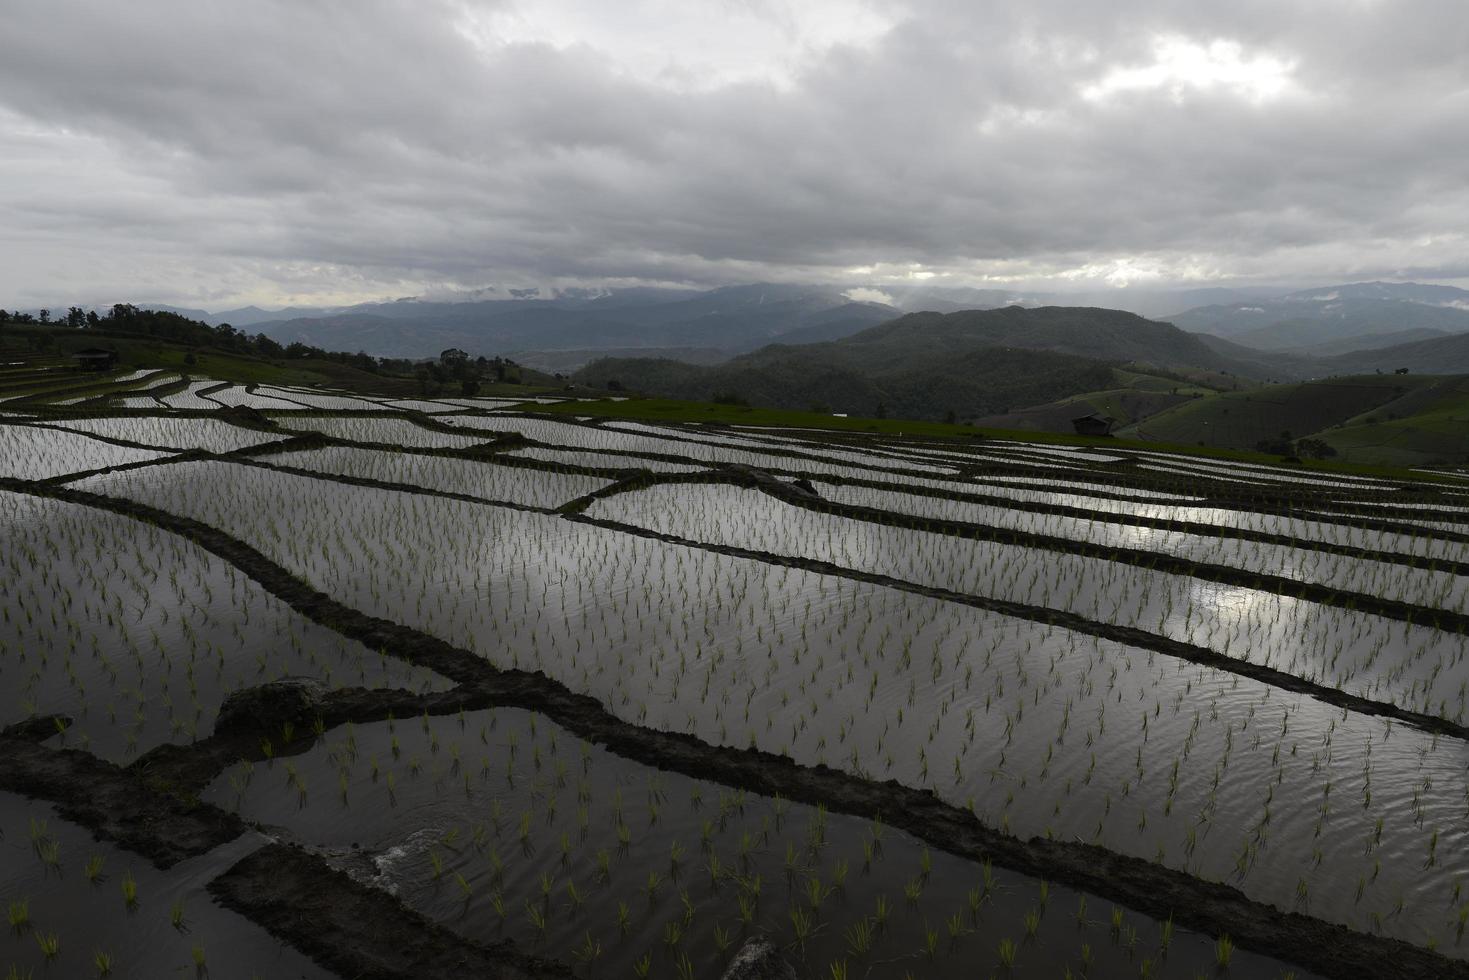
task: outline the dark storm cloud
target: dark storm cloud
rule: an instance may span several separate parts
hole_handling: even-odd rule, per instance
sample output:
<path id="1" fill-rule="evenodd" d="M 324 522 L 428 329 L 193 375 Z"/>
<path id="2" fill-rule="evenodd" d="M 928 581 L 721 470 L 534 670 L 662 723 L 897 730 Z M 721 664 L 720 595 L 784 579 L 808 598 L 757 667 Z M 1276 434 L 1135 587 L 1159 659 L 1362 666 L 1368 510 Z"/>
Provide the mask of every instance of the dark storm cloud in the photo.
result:
<path id="1" fill-rule="evenodd" d="M 455 285 L 617 280 L 712 282 L 764 278 L 854 280 L 933 272 L 962 282 L 993 276 L 1331 279 L 1398 272 L 1457 277 L 1469 263 L 1469 187 L 1462 164 L 1469 152 L 1469 11 L 1460 0 L 1243 2 L 916 2 L 892 8 L 835 2 L 795 8 L 773 3 L 709 3 L 703 15 L 714 38 L 728 18 L 774 25 L 730 53 L 688 40 L 699 19 L 660 20 L 658 2 L 625 5 L 627 24 L 597 22 L 596 5 L 535 4 L 553 13 L 526 27 L 529 5 L 432 2 L 256 2 L 20 0 L 7 6 L 0 45 L 0 245 L 7 257 L 0 292 L 16 301 L 140 294 L 138 284 L 170 290 L 157 298 L 353 296 Z M 858 15 L 882 22 L 854 38 L 840 28 Z"/>

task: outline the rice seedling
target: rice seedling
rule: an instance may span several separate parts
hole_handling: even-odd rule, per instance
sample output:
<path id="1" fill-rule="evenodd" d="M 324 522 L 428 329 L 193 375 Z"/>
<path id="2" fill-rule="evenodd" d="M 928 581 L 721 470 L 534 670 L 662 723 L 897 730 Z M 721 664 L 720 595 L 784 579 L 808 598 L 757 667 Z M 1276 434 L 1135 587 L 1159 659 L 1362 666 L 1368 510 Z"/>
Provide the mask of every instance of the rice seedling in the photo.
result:
<path id="1" fill-rule="evenodd" d="M 88 881 L 94 884 L 99 883 L 104 877 L 104 871 L 105 861 L 103 857 L 99 855 L 90 855 L 87 860 L 84 867 L 84 873 Z"/>
<path id="2" fill-rule="evenodd" d="M 7 918 L 11 929 L 17 932 L 24 931 L 30 923 L 29 899 L 10 900 L 7 907 Z"/>
<path id="3" fill-rule="evenodd" d="M 1016 961 L 1017 951 L 1015 942 L 1008 938 L 1003 938 L 999 941 L 997 953 L 1001 967 L 1008 971 L 1013 969 Z"/>
<path id="4" fill-rule="evenodd" d="M 1214 949 L 1216 966 L 1220 969 L 1225 970 L 1229 968 L 1233 956 L 1234 946 L 1228 934 L 1219 936 L 1216 941 Z"/>
<path id="5" fill-rule="evenodd" d="M 60 940 L 56 933 L 45 933 L 37 931 L 34 936 L 44 959 L 48 962 L 57 958 L 60 954 Z"/>

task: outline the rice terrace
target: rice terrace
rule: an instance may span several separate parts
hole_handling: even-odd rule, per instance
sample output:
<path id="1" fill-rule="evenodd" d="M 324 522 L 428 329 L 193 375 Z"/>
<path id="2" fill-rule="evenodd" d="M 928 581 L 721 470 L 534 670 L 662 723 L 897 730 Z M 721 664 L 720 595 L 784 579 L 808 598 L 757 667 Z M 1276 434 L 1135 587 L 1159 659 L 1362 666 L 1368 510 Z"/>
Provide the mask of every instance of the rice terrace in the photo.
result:
<path id="1" fill-rule="evenodd" d="M 405 399 L 138 370 L 65 386 L 15 372 L 0 395 L 0 685 L 0 831 L 3 976 L 718 977 L 762 938 L 803 977 L 1468 977 L 1469 679 L 1469 484 L 1449 473 L 1361 472 L 1149 449 L 1124 440 L 1008 438 L 636 419 L 637 403 L 557 394 Z"/>

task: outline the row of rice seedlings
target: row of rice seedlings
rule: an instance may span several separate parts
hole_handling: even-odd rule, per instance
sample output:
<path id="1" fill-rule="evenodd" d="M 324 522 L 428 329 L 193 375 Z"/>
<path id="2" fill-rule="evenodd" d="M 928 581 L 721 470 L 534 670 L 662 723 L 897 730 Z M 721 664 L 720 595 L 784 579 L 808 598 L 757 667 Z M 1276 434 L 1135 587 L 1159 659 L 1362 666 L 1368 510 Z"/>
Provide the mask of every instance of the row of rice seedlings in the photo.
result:
<path id="1" fill-rule="evenodd" d="M 168 467 L 180 484 L 145 488 L 150 502 L 220 521 L 314 585 L 376 615 L 390 617 L 472 648 L 501 664 L 538 669 L 597 697 L 628 720 L 845 767 L 858 774 L 931 787 L 1013 833 L 1032 834 L 1069 823 L 1067 832 L 1193 870 L 1208 856 L 1217 875 L 1232 874 L 1235 836 L 1245 834 L 1259 818 L 1233 808 L 1233 747 L 1272 689 L 1225 674 L 944 603 L 491 507 L 361 488 L 331 488 L 305 478 L 210 463 Z M 1371 806 L 1333 818 L 1357 827 L 1332 839 L 1364 841 L 1378 815 L 1390 821 L 1389 841 L 1415 852 L 1466 792 L 1462 774 L 1423 736 L 1352 715 L 1353 744 L 1413 746 L 1413 767 L 1393 763 Z M 1261 896 L 1277 895 L 1289 868 L 1287 905 L 1302 875 L 1321 893 L 1338 870 L 1291 842 L 1270 852 L 1271 880 L 1258 882 L 1251 862 L 1245 882 Z M 1274 747 L 1280 782 L 1342 778 L 1319 746 L 1300 756 L 1301 727 L 1282 717 Z M 1358 905 L 1321 911 L 1363 925 L 1374 911 L 1392 928 L 1411 932 L 1392 911 L 1403 865 Z M 1422 824 L 1384 805 L 1423 766 L 1431 767 Z M 1134 807 L 1143 774 L 1168 772 L 1183 764 L 1195 777 L 1167 794 L 1152 790 L 1142 813 Z M 1424 922 L 1438 913 L 1441 883 L 1460 869 L 1441 860 L 1423 880 Z M 1331 733 L 1332 718 L 1310 701 L 1309 738 Z M 1061 745 L 1072 719 L 1088 718 L 1084 733 Z M 1215 696 L 1207 710 L 1190 711 L 1197 689 Z M 1212 831 L 1225 787 L 1223 832 Z M 1187 815 L 1201 815 L 1192 837 L 1181 823 Z M 1291 799 L 1313 797 L 1292 783 Z"/>
<path id="2" fill-rule="evenodd" d="M 307 675 L 330 685 L 442 687 L 445 682 L 426 671 L 387 658 L 299 616 L 234 569 L 181 538 L 125 518 L 61 502 L 0 493 L 0 686 L 7 694 L 0 706 L 0 725 L 43 713 L 66 713 L 75 719 L 61 740 L 118 759 L 131 758 L 163 742 L 189 741 L 208 733 L 220 703 L 228 692 L 285 676 Z"/>
<path id="3" fill-rule="evenodd" d="M 993 481 L 970 486 L 967 492 L 989 497 L 1004 497 L 1024 503 L 1071 507 L 1102 515 L 1113 514 L 1178 521 L 1273 534 L 1305 541 L 1457 561 L 1462 557 L 1462 543 L 1432 536 L 1428 531 L 1413 535 L 1335 522 L 1309 510 L 1280 514 L 1214 507 L 1196 503 L 1126 501 L 1083 491 L 1088 488 L 1073 485 L 1071 493 L 1020 485 L 1012 486 Z M 910 506 L 916 515 L 958 519 L 971 502 L 928 495 L 905 501 L 905 513 Z M 1107 489 L 1107 485 L 1095 485 L 1093 489 Z"/>
<path id="4" fill-rule="evenodd" d="M 544 461 L 563 465 L 607 469 L 645 469 L 654 473 L 685 473 L 705 470 L 705 466 L 691 462 L 681 463 L 630 454 L 624 455 L 615 453 L 541 447 L 530 447 L 507 451 L 506 455 Z"/>
<path id="5" fill-rule="evenodd" d="M 1416 514 L 1394 515 L 1391 519 L 1393 523 L 1412 528 L 1414 534 L 1463 535 L 1466 529 L 1465 521 L 1461 518 L 1440 520 L 1435 517 L 1421 516 L 1421 512 Z M 1363 516 L 1355 512 L 1332 509 L 1324 509 L 1319 512 L 1324 518 L 1336 517 L 1345 520 L 1361 520 Z"/>
<path id="6" fill-rule="evenodd" d="M 74 472 L 164 458 L 168 453 L 120 446 L 94 439 L 79 433 L 71 433 L 20 423 L 0 421 L 0 476 L 25 480 L 43 480 Z"/>
<path id="7" fill-rule="evenodd" d="M 431 415 L 463 413 L 467 411 L 466 406 L 445 401 L 418 399 L 400 399 L 388 400 L 374 399 L 372 405 L 373 409 L 386 409 L 418 412 Z M 514 402 L 507 402 L 493 406 L 511 405 L 519 404 Z"/>
<path id="8" fill-rule="evenodd" d="M 259 385 L 253 391 L 258 396 L 283 400 L 299 407 L 342 411 L 377 410 L 381 407 L 374 401 L 340 392 L 339 393 L 310 391 L 300 389 L 266 385 Z"/>
<path id="9" fill-rule="evenodd" d="M 298 403 L 281 398 L 253 393 L 253 386 L 226 385 L 202 394 L 203 399 L 225 407 L 247 407 L 259 410 L 301 410 L 304 406 Z"/>
<path id="10" fill-rule="evenodd" d="M 1417 625 L 1248 588 L 1209 582 L 1104 560 L 951 537 L 925 531 L 918 519 L 911 528 L 885 526 L 791 507 L 759 491 L 716 485 L 668 485 L 597 500 L 587 514 L 713 544 L 818 560 L 950 590 L 1065 610 L 1096 621 L 1133 627 L 1258 663 L 1355 694 L 1462 721 L 1469 674 L 1462 637 L 1427 625 Z"/>
<path id="11" fill-rule="evenodd" d="M 351 864 L 416 908 L 475 939 L 504 940 L 570 961 L 586 976 L 714 976 L 751 935 L 772 936 L 808 976 L 963 977 L 998 967 L 1037 975 L 1150 976 L 1153 971 L 1204 968 L 1213 962 L 1213 938 L 1191 935 L 1081 894 L 931 850 L 891 828 L 640 767 L 577 740 L 532 713 L 504 709 L 443 718 L 410 718 L 341 730 L 300 758 L 235 767 L 205 797 L 237 807 L 246 818 L 284 825 L 313 845 L 342 849 L 347 841 L 368 841 L 369 862 L 355 852 Z"/>
<path id="12" fill-rule="evenodd" d="M 37 406 L 69 406 L 124 394 L 146 390 L 156 384 L 165 382 L 159 372 L 132 372 L 141 375 L 160 374 L 156 382 L 130 376 L 126 379 L 86 374 L 73 374 L 68 378 L 58 379 L 59 383 L 49 386 L 32 386 L 18 392 L 20 397 Z"/>
<path id="13" fill-rule="evenodd" d="M 522 408 L 534 408 L 539 405 L 560 401 L 564 399 L 535 398 L 504 396 L 489 398 L 485 397 L 435 396 L 432 404 L 438 404 L 457 411 L 468 410 L 472 413 L 489 413 Z M 415 404 L 425 404 L 420 400 L 383 400 L 384 404 L 390 407 L 408 406 L 412 410 L 424 411 L 424 409 L 412 409 Z"/>
<path id="14" fill-rule="evenodd" d="M 426 428 L 405 417 L 359 417 L 319 415 L 281 417 L 278 421 L 282 428 L 300 432 L 318 432 L 337 438 L 362 443 L 380 444 L 418 448 L 463 448 L 483 443 L 495 437 L 469 433 L 461 435 Z"/>
<path id="15" fill-rule="evenodd" d="M 866 465 L 858 466 L 741 448 L 728 443 L 643 435 L 606 426 L 590 426 L 541 418 L 503 415 L 495 417 L 465 419 L 461 424 L 486 431 L 520 433 L 528 438 L 560 448 L 594 451 L 613 450 L 681 457 L 695 463 L 723 462 L 780 470 L 850 478 L 871 479 L 886 477 L 895 480 L 908 478 L 871 465 L 877 461 L 870 457 L 862 457 Z M 956 479 L 934 481 L 937 486 L 956 488 L 960 485 Z M 935 474 L 943 469 L 934 467 Z"/>
<path id="16" fill-rule="evenodd" d="M 54 424 L 79 432 L 181 451 L 196 449 L 224 453 L 280 440 L 287 437 L 240 427 L 218 419 L 190 417 L 144 416 L 98 417 L 61 420 Z"/>
<path id="17" fill-rule="evenodd" d="M 433 490 L 546 508 L 554 508 L 608 486 L 609 479 L 572 473 L 560 473 L 498 465 L 488 460 L 470 460 L 438 456 L 422 456 L 390 451 L 341 447 L 319 449 L 275 455 L 267 462 L 335 475 L 418 486 Z"/>
<path id="18" fill-rule="evenodd" d="M 1330 489 L 1349 487 L 1375 489 L 1392 489 L 1397 483 L 1376 478 L 1343 473 L 1302 473 L 1299 469 L 1233 460 L 1222 460 L 1128 447 L 1122 455 L 1134 459 L 1163 463 L 1228 475 L 1252 474 L 1265 479 L 1277 479 L 1288 478 L 1293 481 L 1314 482 Z"/>
<path id="19" fill-rule="evenodd" d="M 176 373 L 165 371 L 142 371 L 134 373 L 147 376 L 146 382 L 135 386 L 129 385 L 115 392 L 109 393 L 101 404 L 126 408 L 142 408 L 155 409 L 160 406 L 156 396 L 184 383 L 184 377 Z"/>
<path id="20" fill-rule="evenodd" d="M 717 459 L 719 451 L 772 451 L 793 455 L 778 457 L 782 469 L 800 469 L 806 463 L 823 463 L 854 464 L 878 473 L 900 469 L 941 476 L 954 476 L 954 467 L 936 464 L 912 456 L 875 451 L 857 451 L 827 443 L 798 442 L 793 440 L 744 436 L 723 430 L 711 431 L 692 426 L 648 425 L 633 422 L 611 421 L 600 427 L 605 431 L 629 433 L 678 440 L 685 450 L 708 455 L 712 449 Z"/>
<path id="21" fill-rule="evenodd" d="M 1469 610 L 1469 578 L 1456 574 L 1320 552 L 1302 548 L 1243 540 L 1225 535 L 1207 535 L 1154 528 L 1113 521 L 1095 514 L 1083 518 L 1030 512 L 870 488 L 835 486 L 822 489 L 825 499 L 924 519 L 934 517 L 1063 538 L 1105 547 L 1142 550 L 1200 562 L 1234 567 L 1251 573 L 1270 575 L 1457 612 Z"/>
<path id="22" fill-rule="evenodd" d="M 222 407 L 222 403 L 208 399 L 203 393 L 221 388 L 221 382 L 210 379 L 191 380 L 183 390 L 167 394 L 154 395 L 165 407 L 184 410 L 217 410 Z"/>
<path id="23" fill-rule="evenodd" d="M 1304 479 L 1292 476 L 1282 480 L 1257 477 L 1254 471 L 1231 469 L 1178 468 L 1153 464 L 1119 469 L 1108 465 L 1082 468 L 1021 459 L 1011 450 L 1001 448 L 974 456 L 981 464 L 974 468 L 982 471 L 986 462 L 1020 463 L 1047 475 L 1024 476 L 983 474 L 974 478 L 978 483 L 1066 487 L 1070 491 L 1087 493 L 1107 499 L 1145 501 L 1151 497 L 1183 496 L 1223 492 L 1230 496 L 1263 496 L 1277 507 L 1282 499 L 1302 511 L 1327 511 L 1348 504 L 1355 508 L 1387 507 L 1410 508 L 1426 516 L 1442 511 L 1456 511 L 1462 516 L 1469 499 L 1453 504 L 1418 503 L 1413 496 L 1404 497 L 1398 485 L 1344 482 L 1347 478 Z M 1441 484 L 1431 486 L 1437 498 L 1445 493 Z M 1147 490 L 1135 485 L 1140 482 L 1153 485 Z"/>
<path id="24" fill-rule="evenodd" d="M 73 393 L 90 389 L 105 389 L 111 388 L 116 376 L 83 374 L 76 371 L 72 364 L 57 364 L 7 372 L 0 380 L 0 402 L 33 401 L 44 403 L 50 399 L 66 397 Z"/>

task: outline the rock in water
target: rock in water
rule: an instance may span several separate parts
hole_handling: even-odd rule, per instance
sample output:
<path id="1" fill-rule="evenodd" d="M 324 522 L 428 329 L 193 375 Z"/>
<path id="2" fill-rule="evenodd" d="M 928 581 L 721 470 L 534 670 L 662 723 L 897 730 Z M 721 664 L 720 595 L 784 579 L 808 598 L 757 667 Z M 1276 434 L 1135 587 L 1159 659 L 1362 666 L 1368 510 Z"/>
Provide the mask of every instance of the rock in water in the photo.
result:
<path id="1" fill-rule="evenodd" d="M 244 425 L 248 427 L 271 429 L 278 428 L 277 422 L 254 407 L 242 405 L 221 408 L 215 412 L 215 416 L 225 421 Z"/>
<path id="2" fill-rule="evenodd" d="M 322 685 L 308 678 L 295 678 L 276 681 L 232 693 L 225 700 L 220 709 L 216 724 L 216 733 L 235 728 L 257 728 L 264 731 L 277 732 L 286 721 L 297 725 L 303 718 L 308 718 L 319 708 L 325 691 Z"/>
<path id="3" fill-rule="evenodd" d="M 747 942 L 736 955 L 723 975 L 722 980 L 796 980 L 797 975 L 794 969 L 781 955 L 775 946 L 763 938 L 756 938 Z"/>

